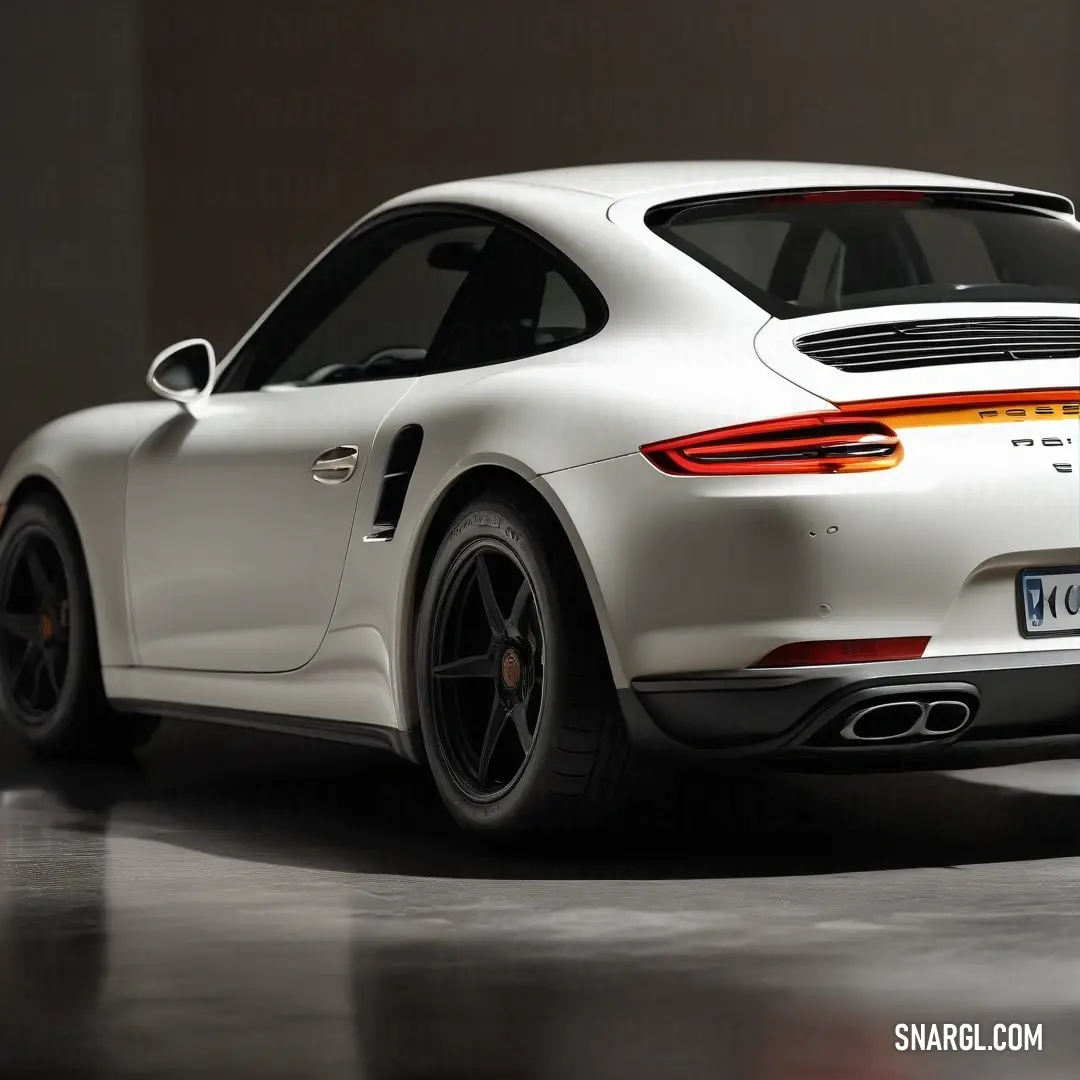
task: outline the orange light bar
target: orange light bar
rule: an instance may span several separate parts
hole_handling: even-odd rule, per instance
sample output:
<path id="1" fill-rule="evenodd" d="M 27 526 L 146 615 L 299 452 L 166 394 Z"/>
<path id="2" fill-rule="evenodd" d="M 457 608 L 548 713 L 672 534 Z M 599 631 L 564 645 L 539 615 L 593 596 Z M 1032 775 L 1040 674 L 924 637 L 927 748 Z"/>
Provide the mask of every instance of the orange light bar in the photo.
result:
<path id="1" fill-rule="evenodd" d="M 751 667 L 757 668 L 793 667 L 921 659 L 930 637 L 905 637 L 898 638 L 817 641 L 790 643 L 773 650 Z"/>
<path id="2" fill-rule="evenodd" d="M 842 403 L 837 406 L 842 413 L 877 418 L 896 428 L 1051 420 L 1080 418 L 1080 388 L 1060 388 L 1058 389 L 988 392 L 971 392 Z"/>

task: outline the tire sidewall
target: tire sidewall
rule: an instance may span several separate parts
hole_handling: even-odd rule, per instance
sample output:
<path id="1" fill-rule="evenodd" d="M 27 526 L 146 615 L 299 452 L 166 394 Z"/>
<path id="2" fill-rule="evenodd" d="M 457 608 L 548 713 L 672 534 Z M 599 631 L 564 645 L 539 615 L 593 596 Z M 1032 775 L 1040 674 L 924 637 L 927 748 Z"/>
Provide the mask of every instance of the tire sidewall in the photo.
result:
<path id="1" fill-rule="evenodd" d="M 9 571 L 9 564 L 24 539 L 31 533 L 46 534 L 57 550 L 66 578 L 69 608 L 68 658 L 64 684 L 58 701 L 45 719 L 27 723 L 24 712 L 15 700 L 5 671 L 0 667 L 0 713 L 5 723 L 30 745 L 52 743 L 75 720 L 78 710 L 86 704 L 84 700 L 87 676 L 96 637 L 92 623 L 93 615 L 82 556 L 63 517 L 45 502 L 35 500 L 16 506 L 0 535 L 0 584 Z"/>
<path id="2" fill-rule="evenodd" d="M 474 502 L 457 518 L 437 552 L 426 583 L 417 621 L 414 648 L 415 684 L 424 745 L 436 786 L 453 816 L 460 822 L 475 828 L 509 829 L 525 825 L 537 814 L 546 794 L 542 778 L 558 737 L 558 719 L 564 698 L 567 663 L 562 609 L 552 571 L 536 529 L 509 505 L 492 498 Z M 481 802 L 469 798 L 452 779 L 436 730 L 429 677 L 435 618 L 448 575 L 461 551 L 477 540 L 486 540 L 507 550 L 519 561 L 530 582 L 539 613 L 544 643 L 544 680 L 542 704 L 538 719 L 535 743 L 522 772 L 510 790 L 496 800 Z"/>

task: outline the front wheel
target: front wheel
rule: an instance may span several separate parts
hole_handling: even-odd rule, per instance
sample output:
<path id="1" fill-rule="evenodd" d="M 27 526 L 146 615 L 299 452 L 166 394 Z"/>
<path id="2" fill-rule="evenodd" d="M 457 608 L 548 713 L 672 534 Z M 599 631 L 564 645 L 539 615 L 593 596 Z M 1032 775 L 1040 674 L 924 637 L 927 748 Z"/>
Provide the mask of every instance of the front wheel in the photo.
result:
<path id="1" fill-rule="evenodd" d="M 541 515 L 492 496 L 472 502 L 451 526 L 435 557 L 423 595 L 416 627 L 416 685 L 425 750 L 439 791 L 455 820 L 469 828 L 508 830 L 595 822 L 615 806 L 627 755 L 626 740 L 594 614 L 579 571 L 564 539 Z"/>
<path id="2" fill-rule="evenodd" d="M 16 505 L 0 534 L 0 718 L 30 750 L 39 755 L 91 759 L 128 754 L 148 740 L 158 724 L 154 718 L 113 713 L 103 691 L 90 586 L 79 539 L 62 504 L 56 499 L 41 495 Z"/>

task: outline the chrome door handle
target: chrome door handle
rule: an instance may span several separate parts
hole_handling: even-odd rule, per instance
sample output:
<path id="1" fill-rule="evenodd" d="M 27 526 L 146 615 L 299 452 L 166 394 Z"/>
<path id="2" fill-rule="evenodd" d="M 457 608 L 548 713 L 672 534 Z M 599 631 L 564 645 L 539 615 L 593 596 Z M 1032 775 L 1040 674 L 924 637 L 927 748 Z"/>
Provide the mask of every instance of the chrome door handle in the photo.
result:
<path id="1" fill-rule="evenodd" d="M 354 445 L 342 445 L 330 449 L 321 454 L 313 463 L 311 469 L 313 479 L 319 484 L 338 484 L 347 481 L 355 472 L 358 462 L 358 447 Z"/>

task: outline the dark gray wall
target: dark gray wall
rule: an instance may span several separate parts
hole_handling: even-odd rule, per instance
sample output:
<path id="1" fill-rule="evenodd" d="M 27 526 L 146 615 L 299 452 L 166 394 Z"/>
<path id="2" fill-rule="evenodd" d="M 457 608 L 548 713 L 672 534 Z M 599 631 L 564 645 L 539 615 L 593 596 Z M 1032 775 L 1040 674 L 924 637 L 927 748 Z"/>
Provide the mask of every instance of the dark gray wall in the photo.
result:
<path id="1" fill-rule="evenodd" d="M 303 264 L 366 207 L 402 188 L 471 174 L 607 160 L 727 157 L 803 158 L 903 165 L 980 175 L 1080 194 L 1080 144 L 1073 132 L 1080 5 L 1073 0 L 966 0 L 869 3 L 864 0 L 764 0 L 736 4 L 705 0 L 543 0 L 366 0 L 129 0 L 0 0 L 0 94 L 5 136 L 0 181 L 5 226 L 0 253 L 0 295 L 5 339 L 0 444 L 74 403 L 137 390 L 147 354 L 182 336 L 207 335 L 224 351 Z"/>
<path id="2" fill-rule="evenodd" d="M 24 435 L 50 417 L 86 405 L 138 394 L 146 352 L 145 262 L 139 13 L 136 0 L 0 0 L 0 452 L 4 457 Z"/>
<path id="3" fill-rule="evenodd" d="M 1080 188 L 1080 141 L 1073 137 L 1074 51 L 1080 25 L 1077 0 L 1047 0 L 1020 7 L 1010 0 L 906 0 L 900 5 L 862 0 L 722 2 L 715 0 L 547 0 L 536 4 L 518 0 L 319 0 L 218 0 L 208 20 L 206 6 L 182 0 L 153 0 L 146 10 L 151 335 L 155 345 L 197 331 L 228 345 L 309 257 L 370 204 L 403 188 L 472 174 L 585 162 L 682 157 L 790 157 L 926 167 L 1066 189 Z"/>

